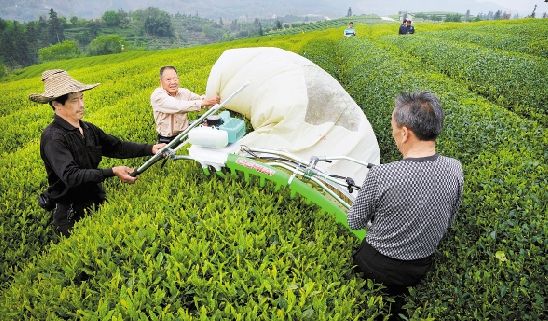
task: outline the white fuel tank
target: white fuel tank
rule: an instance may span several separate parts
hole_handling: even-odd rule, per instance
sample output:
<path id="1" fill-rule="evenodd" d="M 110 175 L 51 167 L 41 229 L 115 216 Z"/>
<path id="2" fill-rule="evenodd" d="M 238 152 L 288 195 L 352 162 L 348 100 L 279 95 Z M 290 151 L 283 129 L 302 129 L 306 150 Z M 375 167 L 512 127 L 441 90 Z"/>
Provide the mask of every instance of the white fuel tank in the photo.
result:
<path id="1" fill-rule="evenodd" d="M 211 127 L 202 126 L 191 129 L 188 134 L 189 142 L 193 145 L 210 148 L 225 148 L 228 144 L 228 134 L 226 131 Z"/>

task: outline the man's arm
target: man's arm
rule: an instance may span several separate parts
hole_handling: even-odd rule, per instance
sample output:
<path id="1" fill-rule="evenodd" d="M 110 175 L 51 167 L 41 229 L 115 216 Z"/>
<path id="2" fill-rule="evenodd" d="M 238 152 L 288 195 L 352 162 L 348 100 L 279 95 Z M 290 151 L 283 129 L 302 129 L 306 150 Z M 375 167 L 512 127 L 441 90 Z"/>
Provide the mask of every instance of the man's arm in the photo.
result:
<path id="1" fill-rule="evenodd" d="M 98 139 L 101 146 L 101 151 L 104 156 L 115 158 L 122 159 L 154 155 L 154 145 L 142 144 L 132 142 L 124 141 L 113 135 L 107 134 L 98 127 L 90 123 L 87 123 L 89 127 L 94 133 Z"/>
<path id="2" fill-rule="evenodd" d="M 151 94 L 150 102 L 154 110 L 165 113 L 171 114 L 184 112 L 197 111 L 201 109 L 203 101 L 202 100 L 203 97 L 193 93 L 191 93 L 189 100 L 180 100 L 173 97 L 168 94 L 165 90 L 161 89 L 157 89 Z"/>
<path id="3" fill-rule="evenodd" d="M 87 123 L 91 129 L 98 138 L 102 148 L 101 153 L 107 157 L 120 158 L 129 158 L 154 155 L 162 148 L 167 144 L 161 144 L 151 145 L 134 143 L 121 140 L 115 136 L 104 133 L 101 129 L 90 123 Z M 114 166 L 116 167 L 100 170 L 109 175 L 104 177 L 113 176 L 117 176 L 122 182 L 131 184 L 134 183 L 137 177 L 131 175 L 134 171 L 134 169 L 126 166 Z"/>
<path id="4" fill-rule="evenodd" d="M 368 222 L 373 218 L 375 212 L 378 195 L 378 179 L 374 172 L 374 166 L 369 172 L 359 192 L 358 196 L 352 205 L 347 216 L 348 223 L 351 229 L 361 229 L 367 227 Z"/>
<path id="5" fill-rule="evenodd" d="M 55 174 L 60 178 L 67 188 L 72 188 L 87 183 L 97 183 L 101 182 L 108 177 L 114 176 L 112 169 L 83 169 L 77 164 L 65 142 L 59 139 L 55 139 L 48 142 L 46 142 L 43 149 L 45 158 L 46 158 Z"/>
<path id="6" fill-rule="evenodd" d="M 461 204 L 462 198 L 464 179 L 462 171 L 462 165 L 459 163 L 458 169 L 460 174 L 457 178 L 457 194 L 453 207 L 450 219 L 449 226 L 452 226 L 456 218 L 459 209 Z"/>

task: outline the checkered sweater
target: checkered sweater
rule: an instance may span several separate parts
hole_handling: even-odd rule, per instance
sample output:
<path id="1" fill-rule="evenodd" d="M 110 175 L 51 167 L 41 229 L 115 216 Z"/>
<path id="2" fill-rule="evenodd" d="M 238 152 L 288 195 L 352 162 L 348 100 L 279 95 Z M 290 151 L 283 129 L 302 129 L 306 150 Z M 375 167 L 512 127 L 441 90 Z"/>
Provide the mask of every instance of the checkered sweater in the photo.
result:
<path id="1" fill-rule="evenodd" d="M 348 214 L 348 223 L 352 229 L 363 229 L 371 220 L 371 225 L 367 230 L 366 241 L 383 255 L 393 258 L 404 260 L 413 260 L 427 257 L 433 254 L 438 244 L 453 221 L 459 207 L 463 183 L 463 175 L 461 163 L 457 160 L 437 155 L 423 158 L 410 158 L 373 167 L 368 174 L 360 191 Z"/>

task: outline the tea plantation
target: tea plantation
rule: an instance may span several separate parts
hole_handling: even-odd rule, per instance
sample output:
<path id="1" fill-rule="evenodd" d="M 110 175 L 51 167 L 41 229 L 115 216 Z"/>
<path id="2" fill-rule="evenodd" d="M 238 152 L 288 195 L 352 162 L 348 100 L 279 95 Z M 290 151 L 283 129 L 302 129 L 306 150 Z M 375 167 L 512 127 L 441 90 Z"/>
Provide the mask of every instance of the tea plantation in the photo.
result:
<path id="1" fill-rule="evenodd" d="M 548 21 L 544 18 L 461 24 L 417 24 L 415 36 L 395 36 L 397 24 L 357 25 L 358 38 L 342 39 L 343 26 L 291 35 L 276 35 L 191 48 L 153 52 L 128 52 L 115 55 L 80 58 L 28 67 L 0 83 L 0 279 L 0 320 L 372 320 L 381 315 L 388 319 L 389 298 L 382 295 L 382 286 L 353 273 L 350 256 L 359 241 L 320 209 L 269 184 L 263 187 L 254 180 L 203 175 L 198 165 L 181 161 L 152 167 L 133 185 L 124 185 L 114 178 L 105 183 L 110 201 L 93 214 L 78 222 L 70 238 L 57 238 L 50 226 L 51 217 L 36 204 L 36 196 L 46 185 L 45 172 L 39 154 L 40 131 L 52 120 L 51 107 L 30 103 L 28 93 L 43 91 L 40 75 L 45 69 L 62 68 L 84 83 L 102 82 L 100 86 L 86 93 L 86 119 L 123 139 L 153 143 L 156 133 L 148 96 L 158 84 L 158 68 L 169 63 L 178 67 L 182 85 L 196 92 L 203 92 L 211 66 L 225 49 L 255 46 L 274 46 L 300 53 L 334 75 L 361 107 L 374 127 L 381 149 L 382 163 L 400 158 L 391 138 L 390 119 L 394 98 L 400 91 L 431 90 L 441 98 L 447 115 L 444 131 L 438 141 L 438 153 L 462 160 L 465 176 L 463 203 L 455 224 L 435 255 L 435 266 L 422 284 L 412 288 L 405 307 L 411 320 L 546 320 L 547 274 L 548 134 L 547 130 L 548 72 Z M 145 159 L 122 160 L 103 159 L 102 167 L 123 164 L 139 166 Z"/>

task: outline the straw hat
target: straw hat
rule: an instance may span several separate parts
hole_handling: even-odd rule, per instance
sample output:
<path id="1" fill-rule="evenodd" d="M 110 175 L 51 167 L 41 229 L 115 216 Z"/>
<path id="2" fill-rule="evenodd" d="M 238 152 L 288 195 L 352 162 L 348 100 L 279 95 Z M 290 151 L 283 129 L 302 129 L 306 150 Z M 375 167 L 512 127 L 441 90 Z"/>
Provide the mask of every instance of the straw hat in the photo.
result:
<path id="1" fill-rule="evenodd" d="M 69 76 L 65 70 L 58 69 L 44 71 L 42 75 L 42 80 L 44 83 L 45 91 L 41 94 L 30 94 L 28 98 L 32 101 L 43 104 L 48 103 L 59 97 L 72 92 L 80 92 L 89 90 L 100 84 L 98 83 L 89 85 L 83 84 Z"/>

